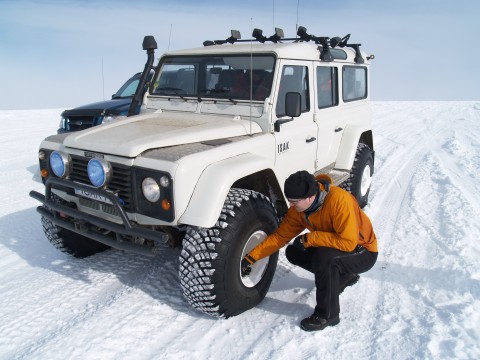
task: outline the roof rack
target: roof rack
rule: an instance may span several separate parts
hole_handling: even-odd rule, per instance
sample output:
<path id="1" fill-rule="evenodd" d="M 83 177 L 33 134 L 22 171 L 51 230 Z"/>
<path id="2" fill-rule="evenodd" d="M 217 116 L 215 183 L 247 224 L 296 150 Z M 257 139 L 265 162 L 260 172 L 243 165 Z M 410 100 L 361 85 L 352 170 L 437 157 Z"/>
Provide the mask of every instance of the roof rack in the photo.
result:
<path id="1" fill-rule="evenodd" d="M 342 38 L 338 37 L 319 37 L 307 33 L 307 29 L 303 26 L 299 26 L 297 32 L 297 38 L 284 38 L 284 31 L 280 28 L 275 28 L 275 34 L 269 37 L 263 36 L 263 30 L 255 28 L 252 33 L 253 39 L 241 39 L 241 33 L 237 30 L 231 30 L 231 36 L 224 40 L 208 40 L 203 42 L 204 46 L 220 45 L 228 43 L 233 44 L 239 42 L 248 42 L 257 41 L 261 43 L 269 42 L 278 43 L 283 41 L 304 42 L 314 41 L 313 42 L 319 45 L 320 56 L 320 60 L 327 62 L 331 62 L 334 58 L 329 50 L 338 46 L 342 48 L 345 47 L 351 47 L 355 52 L 354 63 L 364 63 L 364 60 L 361 54 L 360 48 L 361 44 L 347 44 L 351 34 L 348 34 Z"/>

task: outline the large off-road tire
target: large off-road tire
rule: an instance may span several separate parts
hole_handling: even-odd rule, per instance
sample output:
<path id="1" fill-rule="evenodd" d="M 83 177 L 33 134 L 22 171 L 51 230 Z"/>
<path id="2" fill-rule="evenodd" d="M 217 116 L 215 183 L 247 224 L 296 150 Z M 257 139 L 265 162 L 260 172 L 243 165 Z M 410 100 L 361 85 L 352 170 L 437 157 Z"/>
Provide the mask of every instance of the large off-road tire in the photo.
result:
<path id="1" fill-rule="evenodd" d="M 269 199 L 260 193 L 253 191 L 233 188 L 229 192 L 226 199 L 219 219 L 214 227 L 208 229 L 189 227 L 183 242 L 183 247 L 180 257 L 179 275 L 184 296 L 193 307 L 209 315 L 226 318 L 237 315 L 254 307 L 263 300 L 268 290 L 274 275 L 278 258 L 278 252 L 253 264 L 251 275 L 241 277 L 240 262 L 248 252 L 276 229 L 278 225 L 276 212 Z"/>
<path id="2" fill-rule="evenodd" d="M 374 170 L 373 159 L 373 152 L 368 145 L 359 142 L 357 149 L 353 166 L 348 179 L 339 186 L 353 194 L 357 200 L 360 207 L 362 208 L 367 205 Z"/>
<path id="3" fill-rule="evenodd" d="M 43 230 L 50 243 L 57 249 L 63 252 L 78 258 L 84 258 L 106 250 L 110 248 L 109 246 L 87 238 L 69 230 L 63 229 L 57 226 L 48 219 L 42 216 L 41 219 Z M 54 195 L 55 201 L 61 202 L 62 200 Z"/>
<path id="4" fill-rule="evenodd" d="M 51 244 L 57 249 L 63 252 L 78 258 L 84 258 L 109 249 L 111 247 L 87 238 L 78 234 L 65 229 L 60 228 L 54 224 L 48 219 L 42 216 L 41 221 L 45 235 Z"/>

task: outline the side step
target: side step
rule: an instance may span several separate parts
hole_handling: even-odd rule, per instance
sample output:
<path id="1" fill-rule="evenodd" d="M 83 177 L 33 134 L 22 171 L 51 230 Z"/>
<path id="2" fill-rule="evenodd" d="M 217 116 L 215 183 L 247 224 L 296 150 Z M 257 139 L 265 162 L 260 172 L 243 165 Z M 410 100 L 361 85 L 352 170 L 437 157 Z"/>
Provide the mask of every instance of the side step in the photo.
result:
<path id="1" fill-rule="evenodd" d="M 334 169 L 330 167 L 331 168 L 324 168 L 314 173 L 315 177 L 316 176 L 320 174 L 326 174 L 330 176 L 333 180 L 334 185 L 338 186 L 348 179 L 350 175 L 350 172 L 346 170 L 340 170 Z"/>
<path id="2" fill-rule="evenodd" d="M 329 172 L 328 173 L 329 176 L 332 177 L 334 184 L 334 185 L 338 186 L 339 185 L 348 179 L 350 175 L 350 172 L 346 170 L 336 170 L 334 169 Z"/>

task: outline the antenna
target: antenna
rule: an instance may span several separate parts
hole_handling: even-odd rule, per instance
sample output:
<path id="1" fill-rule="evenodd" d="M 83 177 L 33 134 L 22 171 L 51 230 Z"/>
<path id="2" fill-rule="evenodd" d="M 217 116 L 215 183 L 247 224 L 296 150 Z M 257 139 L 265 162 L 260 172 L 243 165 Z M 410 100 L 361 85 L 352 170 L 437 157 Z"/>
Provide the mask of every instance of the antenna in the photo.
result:
<path id="1" fill-rule="evenodd" d="M 101 63 L 102 79 L 102 93 L 103 101 L 105 101 L 105 97 L 104 84 L 104 71 L 103 58 L 102 56 Z"/>
<path id="2" fill-rule="evenodd" d="M 172 23 L 170 26 L 169 39 L 167 51 L 169 51 L 170 47 L 171 38 L 172 30 Z"/>
<path id="3" fill-rule="evenodd" d="M 252 136 L 252 111 L 253 91 L 253 39 L 250 43 L 250 96 L 249 117 L 249 130 L 250 134 L 248 135 Z M 251 31 L 253 32 L 252 27 L 253 29 L 253 18 L 251 18 Z"/>
<path id="4" fill-rule="evenodd" d="M 272 21 L 273 29 L 275 29 L 275 0 L 273 0 L 272 3 Z"/>
<path id="5" fill-rule="evenodd" d="M 301 0 L 297 0 L 297 12 L 296 16 L 297 14 L 296 19 L 296 28 L 295 30 L 297 33 L 298 29 L 298 23 L 299 15 L 298 17 L 299 11 L 299 1 Z"/>

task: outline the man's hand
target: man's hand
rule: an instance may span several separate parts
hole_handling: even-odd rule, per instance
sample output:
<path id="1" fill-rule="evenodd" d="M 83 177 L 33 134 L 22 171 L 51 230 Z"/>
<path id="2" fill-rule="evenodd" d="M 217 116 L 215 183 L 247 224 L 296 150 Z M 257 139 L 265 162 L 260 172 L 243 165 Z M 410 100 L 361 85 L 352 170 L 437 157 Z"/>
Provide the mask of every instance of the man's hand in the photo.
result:
<path id="1" fill-rule="evenodd" d="M 294 245 L 298 250 L 303 252 L 307 250 L 306 249 L 304 245 L 303 235 L 300 235 L 296 237 L 293 243 L 293 247 Z"/>
<path id="2" fill-rule="evenodd" d="M 243 277 L 247 276 L 251 273 L 252 267 L 251 269 L 251 264 L 245 257 L 241 262 L 241 276 Z"/>

